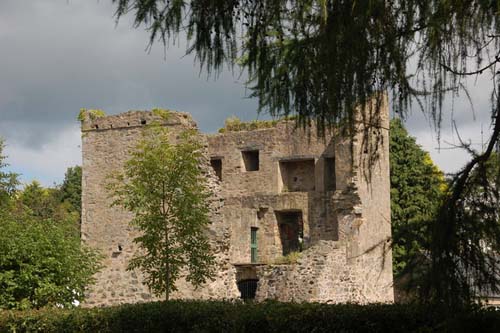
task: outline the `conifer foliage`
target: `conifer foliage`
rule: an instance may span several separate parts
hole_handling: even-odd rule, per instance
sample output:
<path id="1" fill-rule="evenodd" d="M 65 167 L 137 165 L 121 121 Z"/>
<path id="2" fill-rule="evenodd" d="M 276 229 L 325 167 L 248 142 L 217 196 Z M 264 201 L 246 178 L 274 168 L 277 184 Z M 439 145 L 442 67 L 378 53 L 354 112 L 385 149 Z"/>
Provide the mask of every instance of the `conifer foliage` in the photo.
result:
<path id="1" fill-rule="evenodd" d="M 408 133 L 404 127 L 400 119 L 392 119 L 390 126 L 390 159 L 391 181 L 391 222 L 392 226 L 394 273 L 396 280 L 407 274 L 417 273 L 417 268 L 422 265 L 428 266 L 428 254 L 430 238 L 430 227 L 435 220 L 446 190 L 446 184 L 443 173 L 434 165 L 428 153 L 424 151 Z"/>

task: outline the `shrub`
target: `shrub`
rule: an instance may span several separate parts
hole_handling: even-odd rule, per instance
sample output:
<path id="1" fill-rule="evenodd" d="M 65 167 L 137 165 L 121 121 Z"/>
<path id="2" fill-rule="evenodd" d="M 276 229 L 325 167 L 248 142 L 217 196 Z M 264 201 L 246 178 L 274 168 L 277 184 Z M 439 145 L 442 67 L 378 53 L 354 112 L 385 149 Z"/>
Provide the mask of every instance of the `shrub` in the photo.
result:
<path id="1" fill-rule="evenodd" d="M 243 122 L 237 116 L 233 116 L 225 119 L 225 125 L 223 128 L 219 129 L 219 133 L 231 132 L 246 131 L 260 129 L 271 128 L 276 126 L 278 122 L 277 120 L 254 120 L 247 122 Z"/>
<path id="2" fill-rule="evenodd" d="M 301 252 L 296 251 L 292 251 L 294 252 L 291 252 L 285 256 L 280 257 L 274 260 L 273 264 L 279 265 L 290 264 L 295 264 L 301 256 Z"/>
<path id="3" fill-rule="evenodd" d="M 48 309 L 36 311 L 8 311 L 0 312 L 0 332 L 256 332 L 394 332 L 429 332 L 433 331 L 462 332 L 472 331 L 485 332 L 494 332 L 500 325 L 500 314 L 492 310 L 475 308 L 459 313 L 451 313 L 442 308 L 419 305 L 364 305 L 346 304 L 332 305 L 313 303 L 280 303 L 276 302 L 252 303 L 213 301 L 170 301 L 117 306 L 104 308 L 84 309 Z"/>

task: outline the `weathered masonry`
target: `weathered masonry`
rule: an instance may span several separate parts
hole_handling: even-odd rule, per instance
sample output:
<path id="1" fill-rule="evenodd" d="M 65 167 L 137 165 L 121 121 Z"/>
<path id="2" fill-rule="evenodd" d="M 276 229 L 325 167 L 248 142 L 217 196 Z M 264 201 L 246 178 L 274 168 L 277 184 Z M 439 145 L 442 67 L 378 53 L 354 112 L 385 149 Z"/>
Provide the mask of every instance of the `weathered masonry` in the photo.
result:
<path id="1" fill-rule="evenodd" d="M 372 128 L 365 127 L 366 121 L 359 121 L 354 138 L 347 138 L 335 133 L 319 139 L 314 128 L 308 130 L 296 129 L 292 121 L 278 121 L 273 127 L 248 131 L 232 131 L 211 135 L 199 134 L 206 147 L 206 172 L 213 196 L 210 202 L 212 224 L 209 231 L 218 266 L 216 279 L 201 288 L 195 289 L 181 279 L 174 297 L 210 299 L 253 298 L 260 300 L 339 302 L 393 302 L 390 238 L 391 234 L 390 217 L 388 135 L 388 113 L 386 100 L 382 108 L 387 112 Z M 122 167 L 147 124 L 156 121 L 169 128 L 173 142 L 180 131 L 196 128 L 196 124 L 187 113 L 173 112 L 165 120 L 151 112 L 135 111 L 91 120 L 90 114 L 82 121 L 83 160 L 82 237 L 84 242 L 101 250 L 105 256 L 104 269 L 97 276 L 97 283 L 89 291 L 87 305 L 102 305 L 151 300 L 151 294 L 143 284 L 140 272 L 126 272 L 127 263 L 136 249 L 132 241 L 137 233 L 128 225 L 131 215 L 117 207 L 110 207 L 111 200 L 105 188 L 109 174 Z M 357 111 L 361 116 L 370 111 Z M 369 159 L 376 152 L 378 159 Z"/>

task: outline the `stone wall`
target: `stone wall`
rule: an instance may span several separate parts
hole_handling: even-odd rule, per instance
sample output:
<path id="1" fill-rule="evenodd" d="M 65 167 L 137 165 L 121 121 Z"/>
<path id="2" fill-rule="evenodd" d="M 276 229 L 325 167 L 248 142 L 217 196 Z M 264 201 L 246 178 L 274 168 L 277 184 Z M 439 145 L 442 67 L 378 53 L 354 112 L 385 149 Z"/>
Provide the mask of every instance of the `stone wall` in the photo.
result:
<path id="1" fill-rule="evenodd" d="M 137 248 L 132 241 L 139 234 L 128 224 L 133 216 L 119 207 L 111 206 L 112 200 L 106 189 L 106 185 L 111 174 L 122 169 L 124 163 L 129 157 L 129 153 L 137 144 L 141 137 L 144 126 L 156 122 L 168 127 L 172 142 L 176 141 L 176 136 L 186 129 L 196 129 L 196 125 L 187 113 L 171 113 L 166 120 L 149 112 L 135 111 L 92 120 L 88 114 L 82 125 L 82 146 L 83 158 L 82 181 L 82 240 L 90 246 L 99 249 L 104 256 L 103 270 L 96 275 L 97 283 L 88 290 L 86 305 L 92 306 L 147 301 L 155 299 L 143 282 L 142 274 L 138 271 L 127 271 L 127 265 Z M 236 271 L 230 263 L 227 253 L 229 234 L 229 227 L 223 223 L 221 212 L 224 200 L 220 195 L 220 185 L 209 165 L 208 157 L 205 162 L 205 170 L 209 186 L 213 194 L 210 204 L 212 225 L 210 230 L 212 247 L 217 255 L 217 275 L 214 281 L 197 290 L 181 279 L 177 285 L 181 292 L 172 294 L 173 297 L 194 298 L 230 298 L 239 295 L 234 282 Z M 204 141 L 206 150 L 207 142 L 205 136 L 200 136 L 200 140 Z"/>
<path id="2" fill-rule="evenodd" d="M 257 300 L 270 299 L 289 301 L 352 302 L 364 303 L 377 302 L 393 302 L 392 257 L 390 246 L 391 233 L 390 214 L 389 141 L 388 132 L 389 126 L 387 98 L 383 98 L 381 108 L 386 111 L 380 118 L 371 113 L 376 109 L 369 106 L 358 110 L 358 121 L 354 138 L 350 139 L 334 136 L 332 140 L 335 151 L 335 190 L 331 196 L 325 195 L 330 209 L 321 211 L 320 215 L 313 216 L 310 220 L 326 226 L 325 219 L 333 219 L 338 236 L 333 240 L 328 240 L 327 233 L 318 233 L 317 237 L 313 237 L 308 247 L 295 265 L 271 265 L 257 267 L 259 285 L 257 291 Z"/>
<path id="3" fill-rule="evenodd" d="M 353 139 L 343 137 L 337 133 L 330 133 L 324 138 L 317 138 L 314 126 L 308 131 L 295 128 L 292 121 L 280 121 L 272 128 L 199 136 L 206 144 L 206 171 L 212 191 L 210 239 L 219 265 L 215 280 L 196 290 L 183 280 L 178 282 L 179 291 L 173 296 L 181 298 L 239 298 L 237 282 L 246 279 L 258 279 L 256 296 L 257 300 L 272 299 L 286 301 L 355 302 L 393 302 L 391 256 L 388 244 L 391 235 L 390 218 L 388 142 L 388 107 L 385 99 L 382 108 L 387 114 L 376 122 L 364 115 L 370 108 L 359 109 L 359 122 Z M 106 254 L 105 269 L 97 276 L 98 282 L 89 292 L 89 306 L 150 300 L 152 295 L 143 287 L 140 272 L 126 272 L 126 265 L 135 250 L 131 241 L 136 234 L 128 224 L 131 215 L 115 207 L 110 209 L 110 200 L 104 189 L 108 173 L 120 169 L 139 138 L 144 125 L 156 120 L 170 128 L 173 141 L 182 130 L 197 128 L 188 114 L 173 112 L 166 121 L 150 112 L 130 112 L 121 115 L 92 120 L 88 119 L 82 123 L 83 141 L 83 183 L 82 234 L 85 242 L 102 250 Z M 295 264 L 278 265 L 290 244 L 303 251 Z M 251 228 L 256 232 L 257 261 L 251 262 Z M 220 180 L 210 166 L 210 159 L 217 170 Z M 375 154 L 379 155 L 373 164 L 369 158 Z M 296 224 L 285 223 L 289 218 L 296 219 Z M 371 136 L 381 139 L 372 142 Z"/>

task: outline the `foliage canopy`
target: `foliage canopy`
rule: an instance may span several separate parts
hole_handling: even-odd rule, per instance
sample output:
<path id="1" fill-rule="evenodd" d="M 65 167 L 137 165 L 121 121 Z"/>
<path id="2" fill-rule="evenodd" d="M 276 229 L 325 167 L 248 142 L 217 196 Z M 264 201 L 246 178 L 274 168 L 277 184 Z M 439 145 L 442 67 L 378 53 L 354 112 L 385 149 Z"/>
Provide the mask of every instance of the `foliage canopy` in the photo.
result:
<path id="1" fill-rule="evenodd" d="M 76 166 L 72 167 L 69 167 L 65 173 L 65 177 L 62 184 L 60 188 L 60 202 L 68 202 L 77 211 L 80 216 L 81 212 L 81 193 L 82 189 L 81 186 L 82 170 L 80 166 Z"/>
<path id="2" fill-rule="evenodd" d="M 84 299 L 84 288 L 93 281 L 93 275 L 100 267 L 99 262 L 100 256 L 94 251 L 81 244 L 77 223 L 79 215 L 71 204 L 61 201 L 60 188 L 44 188 L 36 181 L 26 185 L 23 190 L 17 190 L 17 175 L 4 171 L 5 163 L 2 154 L 3 145 L 0 140 L 0 286 L 0 309 L 25 309 L 49 306 L 60 306 L 69 307 Z"/>
<path id="3" fill-rule="evenodd" d="M 467 72 L 472 63 L 466 59 L 473 57 L 477 68 L 498 58 L 498 53 L 490 54 L 491 46 L 498 47 L 498 9 L 500 5 L 498 1 L 433 0 L 429 1 L 396 1 L 290 0 L 226 0 L 210 1 L 200 0 L 186 1 L 114 0 L 117 18 L 130 12 L 134 13 L 136 27 L 144 25 L 149 32 L 151 45 L 158 39 L 166 44 L 185 33 L 189 42 L 188 53 L 194 53 L 199 61 L 209 72 L 221 70 L 224 64 L 243 66 L 248 72 L 254 96 L 259 98 L 260 107 L 277 116 L 295 113 L 303 125 L 314 118 L 322 128 L 341 123 L 350 123 L 353 118 L 352 111 L 356 105 L 363 104 L 379 91 L 392 90 L 395 110 L 405 112 L 411 97 L 430 97 L 428 106 L 436 121 L 440 121 L 443 94 L 449 89 L 461 87 L 461 77 L 453 74 Z M 416 70 L 407 63 L 412 56 L 416 61 Z"/>
<path id="4" fill-rule="evenodd" d="M 452 180 L 433 228 L 430 247 L 432 259 L 428 296 L 434 299 L 457 305 L 470 298 L 476 289 L 500 287 L 500 277 L 490 273 L 488 262 L 476 236 L 496 237 L 497 220 L 488 207 L 480 205 L 474 215 L 476 229 L 470 231 L 469 194 L 480 180 L 474 176 L 474 170 L 487 175 L 488 160 L 500 139 L 500 83 L 497 66 L 500 61 L 500 0 L 494 0 L 398 0 L 347 1 L 343 0 L 169 0 L 114 0 L 117 19 L 130 12 L 134 13 L 136 27 L 144 25 L 150 33 L 151 45 L 158 39 L 166 45 L 173 39 L 186 36 L 189 43 L 187 53 L 193 53 L 208 73 L 217 73 L 226 65 L 240 65 L 247 71 L 252 95 L 259 99 L 259 107 L 276 117 L 296 114 L 298 124 L 306 126 L 314 119 L 321 134 L 330 127 L 338 125 L 353 133 L 356 105 L 365 105 L 373 98 L 384 98 L 378 92 L 388 90 L 392 93 L 394 111 L 404 115 L 413 100 L 430 116 L 439 130 L 442 118 L 443 101 L 446 94 L 468 93 L 465 86 L 465 78 L 470 75 L 490 75 L 492 86 L 491 136 L 484 152 L 473 151 L 467 143 L 462 145 L 473 157 Z M 367 119 L 370 124 L 377 123 L 379 112 L 368 112 L 377 119 Z M 462 274 L 464 267 L 475 267 L 470 273 L 476 277 Z M 369 103 L 378 111 L 381 103 Z"/>
<path id="5" fill-rule="evenodd" d="M 75 305 L 75 301 L 83 301 L 85 287 L 93 282 L 93 275 L 99 268 L 97 262 L 99 257 L 96 252 L 80 244 L 80 239 L 73 223 L 63 223 L 59 221 L 46 220 L 41 221 L 28 216 L 11 215 L 3 214 L 0 219 L 0 308 L 15 308 L 19 309 L 38 308 L 46 306 L 59 306 L 70 307 Z"/>

